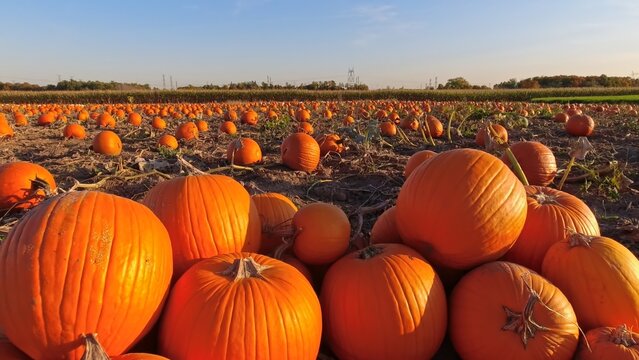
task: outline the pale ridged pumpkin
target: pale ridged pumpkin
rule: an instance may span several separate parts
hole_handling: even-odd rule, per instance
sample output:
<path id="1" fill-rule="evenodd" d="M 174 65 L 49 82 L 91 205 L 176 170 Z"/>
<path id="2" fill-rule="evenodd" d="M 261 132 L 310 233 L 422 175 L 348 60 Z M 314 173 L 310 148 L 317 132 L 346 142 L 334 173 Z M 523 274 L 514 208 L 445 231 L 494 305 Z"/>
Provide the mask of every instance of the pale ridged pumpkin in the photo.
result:
<path id="1" fill-rule="evenodd" d="M 585 203 L 577 197 L 562 191 L 550 188 L 530 185 L 526 187 L 528 206 L 526 221 L 523 230 L 514 245 L 505 255 L 503 259 L 525 266 L 537 272 L 541 272 L 541 266 L 545 255 L 549 247 L 556 243 L 567 239 L 566 229 L 569 228 L 588 235 L 599 235 L 600 232 L 596 217 Z"/>
<path id="2" fill-rule="evenodd" d="M 403 243 L 397 228 L 396 217 L 396 205 L 384 211 L 377 219 L 372 228 L 370 236 L 370 240 L 371 244 L 384 243 Z"/>
<path id="3" fill-rule="evenodd" d="M 517 142 L 509 147 L 520 165 L 530 185 L 548 186 L 556 176 L 557 168 L 555 157 L 552 151 L 547 147 L 541 143 L 532 141 Z M 513 167 L 510 160 L 505 153 L 501 158 L 509 167 Z"/>
<path id="4" fill-rule="evenodd" d="M 587 347 L 586 342 L 582 342 L 575 358 L 577 360 L 606 360 L 610 359 L 619 360 L 639 360 L 639 334 L 631 331 L 624 325 L 616 327 L 601 327 L 592 329 L 586 333 Z"/>
<path id="5" fill-rule="evenodd" d="M 51 173 L 46 169 L 39 165 L 33 163 L 17 161 L 0 165 L 0 211 L 5 211 L 9 209 L 22 210 L 31 208 L 41 202 L 49 194 L 56 189 L 56 183 Z"/>
<path id="6" fill-rule="evenodd" d="M 278 246 L 283 244 L 283 238 L 292 236 L 294 232 L 292 224 L 292 219 L 298 209 L 292 201 L 287 197 L 278 193 L 264 193 L 251 196 L 254 203 L 260 216 L 262 231 L 262 237 L 261 246 L 259 252 L 263 254 L 271 254 Z"/>
<path id="7" fill-rule="evenodd" d="M 0 318 L 5 334 L 17 346 L 33 358 L 55 358 L 80 359 L 84 350 L 81 334 L 97 332 L 107 353 L 112 356 L 121 354 L 147 332 L 158 317 L 169 286 L 172 272 L 171 249 L 169 235 L 163 225 L 149 209 L 131 200 L 99 192 L 71 192 L 47 201 L 25 215 L 13 229 L 0 247 Z"/>
<path id="8" fill-rule="evenodd" d="M 471 268 L 485 262 L 498 259 L 511 247 L 523 229 L 527 209 L 525 188 L 514 174 L 497 158 L 483 151 L 471 149 L 458 149 L 441 153 L 429 160 L 414 171 L 402 186 L 398 197 L 396 219 L 401 238 L 407 243 L 418 248 L 426 258 L 444 266 L 459 269 Z"/>
<path id="9" fill-rule="evenodd" d="M 305 263 L 315 265 L 320 265 L 332 263 L 341 257 L 348 250 L 351 227 L 347 215 L 338 207 L 334 205 L 325 203 L 318 202 L 309 204 L 297 211 L 293 217 L 292 223 L 295 235 L 293 249 L 295 256 Z"/>
<path id="10" fill-rule="evenodd" d="M 462 278 L 452 292 L 450 304 L 450 337 L 455 348 L 462 359 L 536 359 L 571 359 L 578 345 L 579 331 L 574 311 L 569 302 L 559 289 L 544 278 L 524 267 L 513 263 L 499 261 L 485 264 L 473 270 Z"/>
<path id="11" fill-rule="evenodd" d="M 201 259 L 221 254 L 240 251 L 256 251 L 260 248 L 261 230 L 260 218 L 256 208 L 248 193 L 241 184 L 229 177 L 221 175 L 197 175 L 177 178 L 159 183 L 149 191 L 143 201 L 162 221 L 170 234 L 172 243 L 175 279 L 192 265 Z"/>
<path id="12" fill-rule="evenodd" d="M 586 331 L 598 327 L 626 324 L 632 328 L 639 328 L 639 261 L 635 255 L 624 246 L 612 239 L 598 236 L 590 236 L 574 233 L 569 236 L 567 241 L 554 244 L 548 250 L 542 264 L 542 274 L 564 292 L 574 307 L 580 325 Z"/>
<path id="13" fill-rule="evenodd" d="M 440 346 L 446 332 L 447 320 L 447 307 L 445 293 L 439 278 L 431 266 L 415 251 L 401 244 L 377 244 L 346 255 L 331 266 L 324 279 L 320 297 L 324 316 L 324 323 L 327 342 L 338 358 L 349 359 L 427 359 L 432 357 Z"/>
<path id="14" fill-rule="evenodd" d="M 287 137 L 283 142 L 281 146 L 281 153 L 282 163 L 293 170 L 299 170 L 307 172 L 313 172 L 318 166 L 320 159 L 320 147 L 316 140 L 309 135 L 302 133 L 296 133 Z"/>
<path id="15" fill-rule="evenodd" d="M 319 301 L 313 289 L 301 273 L 286 263 L 263 255 L 247 253 L 234 253 L 216 256 L 199 262 L 186 272 L 174 286 L 165 310 L 160 332 L 160 353 L 173 360 L 208 359 L 220 358 L 235 359 L 317 359 L 322 331 L 322 317 Z"/>

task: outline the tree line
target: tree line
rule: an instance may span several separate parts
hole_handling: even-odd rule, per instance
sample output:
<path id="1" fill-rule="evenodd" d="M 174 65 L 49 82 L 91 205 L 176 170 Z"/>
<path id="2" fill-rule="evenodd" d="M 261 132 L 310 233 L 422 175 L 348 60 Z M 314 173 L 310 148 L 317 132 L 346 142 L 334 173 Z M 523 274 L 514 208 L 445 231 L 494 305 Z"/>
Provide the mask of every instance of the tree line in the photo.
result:
<path id="1" fill-rule="evenodd" d="M 259 84 L 255 81 L 251 81 L 225 84 L 223 85 L 215 85 L 211 84 L 202 86 L 196 86 L 190 85 L 182 87 L 178 87 L 178 89 L 187 89 L 194 90 L 198 89 L 219 90 L 238 90 L 281 89 L 292 89 L 315 90 L 367 90 L 370 88 L 365 84 L 350 84 L 338 83 L 333 80 L 329 81 L 316 81 L 306 84 L 295 85 L 287 82 L 283 85 L 263 82 Z"/>
<path id="2" fill-rule="evenodd" d="M 64 80 L 55 84 L 51 84 L 43 86 L 26 82 L 18 83 L 0 82 L 0 90 L 25 91 L 36 91 L 55 90 L 66 91 L 89 90 L 149 90 L 152 88 L 147 84 L 128 83 L 93 81 L 69 80 Z"/>
<path id="3" fill-rule="evenodd" d="M 494 88 L 499 89 L 511 89 L 520 88 L 524 89 L 545 88 L 551 88 L 604 87 L 639 87 L 639 79 L 635 79 L 627 76 L 626 77 L 608 76 L 604 74 L 598 76 L 579 76 L 573 75 L 541 76 L 528 78 L 518 81 L 515 78 L 495 85 Z"/>

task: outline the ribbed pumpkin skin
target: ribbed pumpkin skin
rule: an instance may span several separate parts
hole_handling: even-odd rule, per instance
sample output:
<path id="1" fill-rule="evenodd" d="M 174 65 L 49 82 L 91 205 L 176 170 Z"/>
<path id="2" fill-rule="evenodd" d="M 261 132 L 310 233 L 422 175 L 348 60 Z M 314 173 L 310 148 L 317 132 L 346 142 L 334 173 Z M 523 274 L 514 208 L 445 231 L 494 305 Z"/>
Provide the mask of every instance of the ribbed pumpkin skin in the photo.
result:
<path id="1" fill-rule="evenodd" d="M 572 247 L 568 242 L 557 243 L 550 247 L 544 259 L 542 266 L 542 274 L 564 292 L 574 307 L 580 326 L 586 331 L 599 327 L 625 324 L 634 329 L 639 328 L 639 260 L 624 246 L 612 239 L 604 237 L 593 236 L 589 247 L 580 245 Z"/>
<path id="2" fill-rule="evenodd" d="M 577 360 L 639 360 L 639 345 L 635 345 L 628 347 L 622 344 L 617 344 L 613 342 L 614 327 L 601 327 L 589 330 L 586 334 L 586 338 L 590 349 L 585 346 L 585 342 L 582 342 L 575 358 Z M 629 334 L 634 343 L 639 343 L 639 334 L 632 332 Z"/>
<path id="3" fill-rule="evenodd" d="M 439 278 L 430 265 L 415 251 L 401 244 L 379 244 L 371 246 L 381 249 L 382 253 L 367 259 L 360 259 L 361 253 L 369 248 L 348 254 L 332 265 L 324 279 L 320 297 L 324 316 L 324 322 L 326 338 L 330 347 L 340 359 L 427 359 L 432 357 L 440 346 L 446 332 L 447 320 L 447 309 L 445 293 Z"/>
<path id="4" fill-rule="evenodd" d="M 17 210 L 28 209 L 36 205 L 43 200 L 46 194 L 43 190 L 37 190 L 33 195 L 29 201 L 24 201 L 30 196 L 33 185 L 32 181 L 38 178 L 45 181 L 49 185 L 51 190 L 56 190 L 56 183 L 52 175 L 48 170 L 41 166 L 33 163 L 25 162 L 13 162 L 0 165 L 0 210 L 7 210 L 12 207 Z M 19 202 L 23 203 L 16 205 Z"/>
<path id="5" fill-rule="evenodd" d="M 289 233 L 293 234 L 292 219 L 298 209 L 292 201 L 287 197 L 278 193 L 265 193 L 253 195 L 252 198 L 260 217 L 262 229 L 262 234 L 260 250 L 259 252 L 263 254 L 269 254 L 282 244 L 282 235 Z"/>
<path id="6" fill-rule="evenodd" d="M 348 250 L 351 229 L 349 220 L 346 214 L 338 207 L 332 204 L 318 202 L 309 204 L 303 207 L 294 215 L 292 223 L 295 234 L 295 238 L 293 246 L 293 250 L 296 257 L 306 264 L 317 265 L 322 265 L 332 263 L 341 257 Z"/>
<path id="7" fill-rule="evenodd" d="M 450 304 L 450 335 L 454 346 L 462 359 L 511 359 L 515 360 L 536 359 L 571 359 L 578 344 L 579 332 L 574 312 L 569 302 L 559 289 L 540 276 L 524 267 L 513 263 L 499 261 L 485 264 L 473 270 L 462 278 L 452 292 Z M 541 302 L 553 310 L 552 312 L 538 302 L 533 307 L 532 318 L 537 324 L 550 328 L 549 332 L 540 330 L 530 339 L 525 347 L 519 335 L 512 331 L 502 330 L 507 318 L 504 306 L 517 313 L 521 313 L 529 299 L 530 295 L 526 282 L 539 294 Z"/>
<path id="8" fill-rule="evenodd" d="M 172 272 L 170 237 L 163 225 L 149 209 L 131 200 L 99 192 L 72 192 L 51 199 L 29 212 L 12 230 L 0 247 L 0 318 L 5 333 L 11 341 L 33 358 L 51 358 L 80 359 L 84 349 L 80 334 L 85 333 L 97 333 L 104 348 L 111 356 L 121 354 L 147 332 L 156 320 L 167 292 Z"/>
<path id="9" fill-rule="evenodd" d="M 427 160 L 438 154 L 434 151 L 428 150 L 423 150 L 417 152 L 410 156 L 405 166 L 404 173 L 404 178 L 408 178 L 409 175 L 420 165 Z"/>
<path id="10" fill-rule="evenodd" d="M 126 354 L 110 358 L 112 359 L 110 360 L 170 360 L 167 358 L 159 355 L 142 353 L 129 353 L 131 354 Z"/>
<path id="11" fill-rule="evenodd" d="M 309 135 L 302 133 L 296 133 L 287 137 L 281 145 L 281 156 L 283 164 L 292 169 L 309 172 L 315 171 L 320 161 L 320 147 L 316 140 Z"/>
<path id="12" fill-rule="evenodd" d="M 396 216 L 396 205 L 384 211 L 377 219 L 372 228 L 370 236 L 370 240 L 371 244 L 384 243 L 402 243 L 402 240 L 397 229 Z"/>
<path id="13" fill-rule="evenodd" d="M 551 188 L 530 185 L 526 187 L 528 206 L 526 221 L 523 230 L 514 245 L 506 254 L 503 259 L 525 266 L 537 272 L 541 272 L 541 266 L 548 248 L 558 242 L 566 240 L 567 236 L 566 229 L 571 229 L 589 235 L 600 235 L 600 230 L 595 216 L 587 205 L 580 199 L 568 193 Z"/>
<path id="14" fill-rule="evenodd" d="M 513 144 L 510 148 L 521 167 L 530 185 L 548 186 L 556 176 L 557 170 L 556 160 L 551 150 L 541 143 L 532 141 L 520 142 Z M 505 153 L 501 159 L 511 168 L 510 160 Z"/>
<path id="15" fill-rule="evenodd" d="M 261 226 L 259 214 L 247 191 L 234 179 L 221 175 L 200 175 L 177 178 L 159 183 L 149 191 L 143 201 L 160 219 L 164 223 L 170 235 L 173 249 L 174 277 L 176 279 L 198 260 L 221 254 L 242 251 L 256 251 L 260 248 Z"/>
<path id="16" fill-rule="evenodd" d="M 467 269 L 488 261 L 498 259 L 510 248 L 523 229 L 527 207 L 524 187 L 512 172 L 497 158 L 483 151 L 471 149 L 458 149 L 441 153 L 417 168 L 404 184 L 398 196 L 396 220 L 399 233 L 404 242 L 419 249 L 426 258 L 446 267 L 461 269 Z"/>
<path id="17" fill-rule="evenodd" d="M 319 349 L 322 327 L 321 311 L 319 301 L 311 286 L 301 273 L 290 265 L 263 255 L 247 253 L 234 253 L 216 256 L 199 262 L 186 272 L 174 287 L 166 307 L 160 334 L 160 353 L 173 360 L 198 359 L 316 359 Z M 272 266 L 261 273 L 262 278 L 254 277 L 233 281 L 232 277 L 221 274 L 237 259 L 251 256 L 260 265 Z"/>

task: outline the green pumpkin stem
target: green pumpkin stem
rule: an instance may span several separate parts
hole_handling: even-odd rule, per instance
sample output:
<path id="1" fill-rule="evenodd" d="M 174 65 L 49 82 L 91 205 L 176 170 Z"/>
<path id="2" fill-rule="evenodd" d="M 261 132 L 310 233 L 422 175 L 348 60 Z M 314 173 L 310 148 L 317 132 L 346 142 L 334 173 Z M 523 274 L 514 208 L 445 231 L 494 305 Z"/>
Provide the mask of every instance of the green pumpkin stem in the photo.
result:
<path id="1" fill-rule="evenodd" d="M 105 351 L 99 342 L 97 338 L 97 334 L 82 334 L 81 336 L 84 341 L 85 347 L 85 351 L 81 359 L 82 360 L 109 360 L 109 355 Z"/>

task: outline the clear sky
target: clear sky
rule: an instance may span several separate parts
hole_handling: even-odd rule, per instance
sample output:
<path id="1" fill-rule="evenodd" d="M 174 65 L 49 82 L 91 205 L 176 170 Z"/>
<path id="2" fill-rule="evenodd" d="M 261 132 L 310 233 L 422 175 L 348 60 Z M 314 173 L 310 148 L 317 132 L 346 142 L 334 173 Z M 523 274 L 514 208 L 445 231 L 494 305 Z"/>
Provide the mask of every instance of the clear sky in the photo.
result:
<path id="1" fill-rule="evenodd" d="M 161 88 L 163 74 L 182 85 L 220 84 L 254 80 L 260 82 L 270 77 L 274 83 L 305 83 L 315 80 L 346 81 L 348 69 L 352 66 L 360 80 L 373 88 L 394 87 L 419 88 L 438 78 L 440 83 L 459 75 L 476 84 L 490 85 L 513 78 L 560 74 L 629 76 L 634 71 L 639 73 L 639 0 L 491 0 L 315 1 L 259 0 L 209 1 L 197 0 L 123 1 L 60 0 L 56 1 L 0 0 L 0 81 L 30 82 L 39 84 L 56 83 L 58 78 L 146 83 Z"/>

